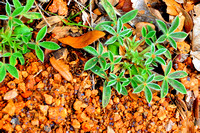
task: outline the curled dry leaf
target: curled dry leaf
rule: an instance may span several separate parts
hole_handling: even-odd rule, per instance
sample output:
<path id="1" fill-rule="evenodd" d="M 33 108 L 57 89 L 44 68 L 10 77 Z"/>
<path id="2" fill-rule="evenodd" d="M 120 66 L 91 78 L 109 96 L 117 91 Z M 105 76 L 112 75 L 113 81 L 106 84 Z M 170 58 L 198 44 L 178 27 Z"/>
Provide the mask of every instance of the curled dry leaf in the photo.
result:
<path id="1" fill-rule="evenodd" d="M 105 33 L 101 31 L 93 30 L 94 31 L 90 31 L 83 35 L 78 37 L 73 37 L 69 36 L 64 38 L 57 39 L 64 44 L 66 44 L 72 46 L 74 48 L 82 48 L 87 46 L 97 40 L 105 35 Z"/>
<path id="2" fill-rule="evenodd" d="M 73 79 L 73 77 L 70 71 L 69 70 L 69 66 L 65 64 L 62 60 L 57 60 L 53 57 L 51 57 L 50 60 L 51 63 L 54 68 L 68 81 L 72 81 Z"/>
<path id="3" fill-rule="evenodd" d="M 54 12 L 52 13 L 57 13 L 58 11 L 58 15 L 67 15 L 68 11 L 67 3 L 62 0 L 53 0 L 53 2 L 51 6 L 49 6 L 49 11 Z"/>
<path id="4" fill-rule="evenodd" d="M 173 15 L 175 16 L 179 14 L 179 13 L 176 8 L 176 7 L 180 7 L 181 9 L 181 5 L 176 2 L 177 1 L 171 0 L 162 0 L 166 3 L 167 7 L 167 12 L 168 14 Z"/>
<path id="5" fill-rule="evenodd" d="M 57 39 L 62 38 L 67 35 L 69 35 L 69 31 L 72 31 L 72 33 L 76 33 L 80 31 L 79 30 L 77 26 L 56 26 L 52 31 L 53 34 L 55 34 L 54 38 Z"/>
<path id="6" fill-rule="evenodd" d="M 52 25 L 57 23 L 63 20 L 61 19 L 64 19 L 64 16 L 50 16 L 52 17 L 47 17 L 46 19 L 49 24 Z M 45 26 L 46 24 L 47 23 L 43 20 L 35 27 L 37 28 L 41 28 Z"/>
<path id="7" fill-rule="evenodd" d="M 4 100 L 9 100 L 14 98 L 18 96 L 18 94 L 17 90 L 14 89 L 9 91 L 4 95 Z"/>

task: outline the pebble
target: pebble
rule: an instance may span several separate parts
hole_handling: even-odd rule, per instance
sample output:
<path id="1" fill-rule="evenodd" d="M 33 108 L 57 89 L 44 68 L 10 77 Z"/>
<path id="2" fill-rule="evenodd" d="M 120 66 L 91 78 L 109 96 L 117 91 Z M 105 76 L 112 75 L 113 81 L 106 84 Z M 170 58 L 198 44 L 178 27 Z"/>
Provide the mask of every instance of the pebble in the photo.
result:
<path id="1" fill-rule="evenodd" d="M 44 93 L 45 101 L 47 104 L 52 104 L 53 100 L 53 97 L 51 95 L 45 94 Z"/>
<path id="2" fill-rule="evenodd" d="M 4 100 L 9 100 L 14 98 L 18 96 L 18 93 L 16 89 L 15 89 L 8 91 L 4 96 Z"/>

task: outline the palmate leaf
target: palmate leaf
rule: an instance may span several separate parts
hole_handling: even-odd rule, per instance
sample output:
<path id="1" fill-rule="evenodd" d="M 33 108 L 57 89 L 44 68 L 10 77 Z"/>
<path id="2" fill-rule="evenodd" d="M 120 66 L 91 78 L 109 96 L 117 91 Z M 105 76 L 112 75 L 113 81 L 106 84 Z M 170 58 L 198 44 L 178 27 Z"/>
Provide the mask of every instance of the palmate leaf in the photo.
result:
<path id="1" fill-rule="evenodd" d="M 117 81 L 115 80 L 110 80 L 107 84 L 107 86 L 111 86 L 115 85 Z"/>
<path id="2" fill-rule="evenodd" d="M 118 37 L 114 36 L 112 37 L 108 40 L 104 43 L 106 44 L 112 44 L 118 39 L 116 38 Z"/>
<path id="3" fill-rule="evenodd" d="M 90 69 L 96 65 L 98 61 L 98 57 L 94 57 L 92 58 L 85 63 L 84 70 L 86 70 Z"/>
<path id="4" fill-rule="evenodd" d="M 117 22 L 117 33 L 119 34 L 122 29 L 123 24 L 121 19 L 119 18 Z"/>
<path id="5" fill-rule="evenodd" d="M 0 71 L 0 76 L 1 74 L 0 79 L 0 83 L 5 79 L 6 73 L 6 69 L 4 63 L 2 66 L 1 64 Z"/>
<path id="6" fill-rule="evenodd" d="M 122 31 L 122 33 L 121 31 L 119 35 L 122 37 L 124 37 L 128 34 L 130 34 L 128 33 L 132 32 L 131 29 L 126 29 Z M 131 34 L 132 34 L 132 33 L 131 33 Z"/>
<path id="7" fill-rule="evenodd" d="M 42 40 L 46 34 L 47 30 L 47 26 L 45 26 L 41 29 L 40 30 L 37 35 L 36 38 L 36 42 L 38 42 Z"/>
<path id="8" fill-rule="evenodd" d="M 155 57 L 157 58 L 154 58 L 155 61 L 163 65 L 166 65 L 165 60 L 162 58 L 158 56 Z"/>
<path id="9" fill-rule="evenodd" d="M 176 71 L 174 72 L 169 74 L 168 77 L 172 79 L 176 79 L 186 77 L 188 74 L 184 71 Z"/>
<path id="10" fill-rule="evenodd" d="M 170 28 L 169 29 L 169 33 L 172 33 L 173 32 L 178 28 L 179 24 L 179 17 L 177 15 L 176 17 L 173 21 Z"/>
<path id="11" fill-rule="evenodd" d="M 148 32 L 148 34 L 146 36 L 146 38 L 150 38 L 154 36 L 156 32 L 157 31 L 152 31 Z"/>
<path id="12" fill-rule="evenodd" d="M 116 89 L 118 93 L 120 93 L 122 89 L 122 86 L 120 82 L 117 82 L 116 85 Z"/>
<path id="13" fill-rule="evenodd" d="M 97 51 L 95 50 L 96 49 L 90 46 L 87 46 L 83 48 L 84 50 L 91 54 L 95 56 L 98 56 L 99 55 Z"/>
<path id="14" fill-rule="evenodd" d="M 160 28 L 160 31 L 161 29 L 163 33 L 166 34 L 168 32 L 166 24 L 162 21 L 160 20 L 156 20 L 157 23 L 159 28 Z"/>
<path id="15" fill-rule="evenodd" d="M 17 69 L 13 66 L 9 64 L 6 64 L 6 68 L 7 70 L 13 77 L 18 78 L 19 78 L 19 75 Z"/>
<path id="16" fill-rule="evenodd" d="M 29 11 L 32 6 L 34 2 L 34 0 L 27 0 L 26 4 L 24 8 L 23 13 L 25 13 Z"/>
<path id="17" fill-rule="evenodd" d="M 128 93 L 127 89 L 123 86 L 122 85 L 122 89 L 120 93 L 123 95 L 126 95 L 124 96 L 128 95 Z"/>
<path id="18" fill-rule="evenodd" d="M 147 33 L 146 28 L 144 27 L 142 27 L 142 31 L 141 32 L 143 37 L 145 37 Z"/>
<path id="19" fill-rule="evenodd" d="M 142 84 L 138 86 L 134 89 L 133 93 L 139 93 L 144 89 L 144 85 Z"/>
<path id="20" fill-rule="evenodd" d="M 29 19 L 41 19 L 42 17 L 42 15 L 40 13 L 36 12 L 26 12 L 28 13 L 24 13 L 23 16 Z"/>
<path id="21" fill-rule="evenodd" d="M 187 33 L 183 32 L 173 32 L 175 33 L 171 33 L 170 36 L 170 37 L 175 38 L 180 38 L 181 39 L 187 37 Z"/>
<path id="22" fill-rule="evenodd" d="M 156 90 L 160 90 L 161 89 L 159 85 L 154 83 L 148 83 L 147 86 L 152 89 Z"/>
<path id="23" fill-rule="evenodd" d="M 39 46 L 35 46 L 35 51 L 38 58 L 43 62 L 44 60 L 44 54 L 42 50 Z"/>
<path id="24" fill-rule="evenodd" d="M 145 85 L 144 93 L 145 91 L 145 96 L 148 103 L 150 103 L 152 99 L 152 93 L 150 89 L 146 86 Z"/>
<path id="25" fill-rule="evenodd" d="M 171 59 L 171 54 L 168 49 L 167 49 L 163 46 L 159 44 L 157 44 L 157 48 L 159 49 L 163 48 L 167 50 L 166 51 L 164 54 L 168 59 Z"/>
<path id="26" fill-rule="evenodd" d="M 111 87 L 105 85 L 106 84 L 105 82 L 103 89 L 102 100 L 102 105 L 104 109 L 108 104 L 110 100 L 111 96 Z"/>
<path id="27" fill-rule="evenodd" d="M 123 23 L 123 24 L 128 22 L 135 18 L 138 12 L 138 10 L 132 10 L 128 12 L 127 13 L 120 17 Z"/>
<path id="28" fill-rule="evenodd" d="M 19 0 L 13 0 L 14 7 L 16 8 L 21 7 L 21 2 L 20 4 Z"/>
<path id="29" fill-rule="evenodd" d="M 114 29 L 112 29 L 114 28 L 108 25 L 103 25 L 104 29 L 104 30 L 113 35 L 117 34 L 116 33 Z"/>
<path id="30" fill-rule="evenodd" d="M 156 43 L 163 43 L 167 38 L 167 36 L 166 35 L 162 35 L 157 39 Z"/>
<path id="31" fill-rule="evenodd" d="M 57 43 L 48 41 L 45 41 L 41 42 L 38 44 L 44 48 L 52 50 L 56 50 L 60 48 L 60 47 Z"/>
<path id="32" fill-rule="evenodd" d="M 121 56 L 117 58 L 116 58 L 114 62 L 116 64 L 120 62 L 122 58 Z"/>
<path id="33" fill-rule="evenodd" d="M 103 47 L 102 43 L 99 43 L 98 48 L 98 52 L 100 56 L 103 52 Z"/>
<path id="34" fill-rule="evenodd" d="M 15 17 L 21 13 L 23 11 L 24 7 L 18 7 L 20 8 L 16 8 L 13 12 L 11 16 L 14 17 Z"/>
<path id="35" fill-rule="evenodd" d="M 172 68 L 172 61 L 170 61 L 167 66 L 164 73 L 166 77 L 168 74 L 169 74 Z"/>
<path id="36" fill-rule="evenodd" d="M 103 0 L 101 1 L 102 5 L 110 18 L 111 19 L 115 22 L 117 22 L 117 17 L 115 13 L 114 7 L 112 6 L 108 0 Z"/>
<path id="37" fill-rule="evenodd" d="M 117 39 L 121 46 L 123 46 L 123 39 L 121 37 L 117 37 Z"/>
<path id="38" fill-rule="evenodd" d="M 167 49 L 166 48 L 162 48 L 158 50 L 155 52 L 155 55 L 160 55 L 166 52 Z"/>
<path id="39" fill-rule="evenodd" d="M 5 15 L 0 15 L 0 20 L 7 20 L 9 17 Z"/>
<path id="40" fill-rule="evenodd" d="M 148 83 L 152 82 L 155 76 L 154 73 L 153 75 L 149 75 L 149 76 L 146 81 Z"/>
<path id="41" fill-rule="evenodd" d="M 168 40 L 171 46 L 175 49 L 177 49 L 177 44 L 175 40 L 173 38 L 169 37 L 168 36 Z"/>
<path id="42" fill-rule="evenodd" d="M 97 66 L 95 66 L 92 68 L 91 69 L 92 72 L 99 76 L 103 78 L 106 78 L 107 76 L 107 75 L 104 70 L 100 68 L 100 67 L 96 65 Z"/>
<path id="43" fill-rule="evenodd" d="M 168 91 L 168 84 L 166 80 L 163 80 L 163 82 L 161 88 L 161 98 L 163 98 L 167 95 Z"/>
<path id="44" fill-rule="evenodd" d="M 157 81 L 162 81 L 164 78 L 164 76 L 160 75 L 158 75 L 154 77 L 154 80 Z"/>
<path id="45" fill-rule="evenodd" d="M 9 17 L 11 14 L 11 8 L 9 3 L 7 1 L 6 6 L 6 12 Z"/>
<path id="46" fill-rule="evenodd" d="M 114 22 L 109 21 L 106 21 L 98 23 L 95 27 L 95 30 L 98 30 L 103 31 L 104 30 L 103 25 L 107 25 L 112 26 L 110 25 L 115 25 Z"/>
<path id="47" fill-rule="evenodd" d="M 104 70 L 106 68 L 106 64 L 107 64 L 106 60 L 102 57 L 100 57 L 99 60 L 100 65 Z"/>
<path id="48" fill-rule="evenodd" d="M 172 79 L 169 78 L 168 80 L 170 85 L 175 89 L 180 92 L 184 94 L 188 94 L 187 93 L 186 89 L 182 83 L 176 80 Z"/>

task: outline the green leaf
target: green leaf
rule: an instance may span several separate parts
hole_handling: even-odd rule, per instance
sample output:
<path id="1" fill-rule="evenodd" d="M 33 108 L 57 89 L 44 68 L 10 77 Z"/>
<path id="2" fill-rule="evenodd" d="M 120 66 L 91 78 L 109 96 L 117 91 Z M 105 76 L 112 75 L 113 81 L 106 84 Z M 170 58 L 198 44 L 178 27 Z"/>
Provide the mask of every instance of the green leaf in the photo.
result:
<path id="1" fill-rule="evenodd" d="M 111 19 L 115 22 L 117 22 L 117 17 L 115 13 L 114 7 L 112 6 L 108 0 L 102 0 L 101 3 L 107 13 L 110 18 Z"/>
<path id="2" fill-rule="evenodd" d="M 29 43 L 27 44 L 29 48 L 34 49 L 35 49 L 35 47 L 36 45 L 32 43 Z"/>
<path id="3" fill-rule="evenodd" d="M 110 80 L 107 85 L 107 86 L 111 86 L 115 85 L 117 81 L 115 80 Z"/>
<path id="4" fill-rule="evenodd" d="M 122 21 L 123 24 L 128 22 L 135 18 L 138 12 L 138 10 L 132 10 L 128 12 L 127 13 L 120 17 Z"/>
<path id="5" fill-rule="evenodd" d="M 120 93 L 122 89 L 122 86 L 120 82 L 117 82 L 116 85 L 116 89 L 118 93 Z"/>
<path id="6" fill-rule="evenodd" d="M 154 83 L 148 83 L 147 85 L 148 87 L 153 89 L 156 90 L 160 90 L 161 89 L 159 85 Z"/>
<path id="7" fill-rule="evenodd" d="M 23 11 L 25 13 L 29 11 L 32 6 L 34 2 L 34 0 L 27 0 L 26 4 Z"/>
<path id="8" fill-rule="evenodd" d="M 113 78 L 116 79 L 118 77 L 114 74 L 112 73 L 108 74 Z"/>
<path id="9" fill-rule="evenodd" d="M 11 19 L 17 24 L 19 25 L 23 25 L 23 22 L 20 20 L 16 18 Z"/>
<path id="10" fill-rule="evenodd" d="M 103 25 L 110 25 L 108 26 L 114 25 L 114 22 L 109 21 L 106 21 L 98 23 L 95 27 L 95 30 L 98 30 L 103 31 L 104 30 Z"/>
<path id="11" fill-rule="evenodd" d="M 117 39 L 121 46 L 123 46 L 123 39 L 120 37 L 117 38 Z"/>
<path id="12" fill-rule="evenodd" d="M 153 59 L 154 58 L 150 57 L 145 61 L 145 65 L 150 65 L 148 64 L 152 63 Z"/>
<path id="13" fill-rule="evenodd" d="M 11 14 L 11 8 L 9 3 L 7 1 L 6 6 L 6 12 L 9 17 Z"/>
<path id="14" fill-rule="evenodd" d="M 8 25 L 10 28 L 11 30 L 13 26 L 13 22 L 10 18 L 8 21 Z"/>
<path id="15" fill-rule="evenodd" d="M 98 61 L 98 58 L 96 57 L 94 57 L 92 58 L 85 63 L 84 70 L 86 70 L 90 69 L 96 65 Z"/>
<path id="16" fill-rule="evenodd" d="M 155 52 L 155 55 L 160 55 L 166 52 L 167 49 L 166 48 L 162 48 L 158 50 Z"/>
<path id="17" fill-rule="evenodd" d="M 141 32 L 143 37 L 145 37 L 147 33 L 146 28 L 144 27 L 142 27 L 142 31 Z"/>
<path id="18" fill-rule="evenodd" d="M 187 76 L 188 74 L 184 71 L 176 71 L 174 72 L 169 74 L 168 77 L 174 79 L 182 78 Z"/>
<path id="19" fill-rule="evenodd" d="M 5 78 L 6 74 L 6 70 L 5 65 L 2 65 L 0 68 L 0 76 L 1 74 L 0 79 L 0 84 Z"/>
<path id="20" fill-rule="evenodd" d="M 122 33 L 121 31 L 119 35 L 122 37 L 124 37 L 131 32 L 132 35 L 132 33 L 131 29 L 125 29 L 127 30 L 123 30 Z"/>
<path id="21" fill-rule="evenodd" d="M 9 61 L 9 63 L 13 66 L 17 65 L 16 64 L 16 57 L 13 55 L 11 55 Z"/>
<path id="22" fill-rule="evenodd" d="M 17 8 L 21 7 L 21 4 L 19 0 L 13 0 L 14 7 Z"/>
<path id="23" fill-rule="evenodd" d="M 170 28 L 169 29 L 169 33 L 172 33 L 173 32 L 178 28 L 179 24 L 179 17 L 177 15 L 176 17 L 173 21 Z"/>
<path id="24" fill-rule="evenodd" d="M 1 56 L 3 57 L 7 57 L 11 56 L 11 53 L 9 52 L 6 53 Z"/>
<path id="25" fill-rule="evenodd" d="M 172 61 L 170 61 L 167 66 L 164 72 L 165 76 L 167 76 L 170 72 L 172 68 Z"/>
<path id="26" fill-rule="evenodd" d="M 114 62 L 116 64 L 120 62 L 122 58 L 121 56 L 117 58 L 116 58 Z"/>
<path id="27" fill-rule="evenodd" d="M 114 28 L 108 25 L 103 25 L 104 29 L 104 30 L 113 35 L 116 35 L 116 33 L 114 29 L 112 29 Z"/>
<path id="28" fill-rule="evenodd" d="M 163 30 L 161 31 L 165 34 L 168 32 L 166 24 L 162 21 L 160 20 L 156 20 L 157 23 L 160 30 Z"/>
<path id="29" fill-rule="evenodd" d="M 0 15 L 0 20 L 7 20 L 9 17 L 5 15 Z"/>
<path id="30" fill-rule="evenodd" d="M 151 46 L 151 53 L 155 53 L 155 45 L 153 43 Z"/>
<path id="31" fill-rule="evenodd" d="M 111 87 L 106 86 L 108 87 L 106 87 L 105 84 L 103 88 L 102 101 L 102 105 L 104 109 L 108 104 L 110 100 L 111 96 Z"/>
<path id="32" fill-rule="evenodd" d="M 16 8 L 13 12 L 11 16 L 14 17 L 15 17 L 21 13 L 23 11 L 24 7 L 18 7 L 20 8 Z"/>
<path id="33" fill-rule="evenodd" d="M 44 42 L 40 42 L 39 45 L 47 49 L 54 50 L 56 50 L 60 48 L 60 47 L 57 43 L 48 41 L 42 41 Z"/>
<path id="34" fill-rule="evenodd" d="M 119 75 L 118 77 L 121 78 L 124 74 L 126 72 L 122 71 Z"/>
<path id="35" fill-rule="evenodd" d="M 134 89 L 133 93 L 139 93 L 144 89 L 144 85 L 142 84 L 138 86 Z"/>
<path id="36" fill-rule="evenodd" d="M 150 76 L 148 77 L 146 83 L 148 83 L 152 82 L 155 76 L 153 73 L 152 75 L 148 75 Z"/>
<path id="37" fill-rule="evenodd" d="M 116 38 L 118 37 L 114 36 L 112 37 L 108 40 L 104 43 L 106 44 L 112 44 L 118 39 Z"/>
<path id="38" fill-rule="evenodd" d="M 95 66 L 92 68 L 91 69 L 92 72 L 99 76 L 103 78 L 106 78 L 107 76 L 107 75 L 104 70 L 100 68 L 100 67 L 96 65 L 97 66 Z"/>
<path id="39" fill-rule="evenodd" d="M 141 83 L 145 81 L 143 77 L 139 75 L 135 75 L 134 78 L 135 81 L 139 83 Z"/>
<path id="40" fill-rule="evenodd" d="M 99 43 L 98 48 L 99 55 L 101 55 L 103 52 L 103 47 L 102 43 Z"/>
<path id="41" fill-rule="evenodd" d="M 109 58 L 108 52 L 106 52 L 102 54 L 101 57 L 105 58 Z"/>
<path id="42" fill-rule="evenodd" d="M 164 76 L 160 75 L 158 75 L 154 77 L 154 80 L 157 81 L 162 81 L 164 78 Z"/>
<path id="43" fill-rule="evenodd" d="M 167 51 L 163 54 L 169 59 L 171 59 L 171 54 L 168 49 L 167 49 L 163 46 L 159 44 L 157 46 L 158 49 L 165 48 L 166 50 Z"/>
<path id="44" fill-rule="evenodd" d="M 45 26 L 41 29 L 40 30 L 37 35 L 36 38 L 36 42 L 37 42 L 41 41 L 44 37 L 47 31 L 47 26 Z"/>
<path id="45" fill-rule="evenodd" d="M 148 103 L 150 103 L 152 99 L 152 93 L 150 89 L 146 86 L 144 92 L 145 90 L 145 96 Z"/>
<path id="46" fill-rule="evenodd" d="M 146 36 L 146 38 L 150 38 L 154 36 L 156 32 L 157 31 L 150 31 Z"/>
<path id="47" fill-rule="evenodd" d="M 162 57 L 156 56 L 156 58 L 154 58 L 155 61 L 163 65 L 166 65 L 165 61 Z"/>
<path id="48" fill-rule="evenodd" d="M 175 49 L 177 49 L 177 45 L 174 39 L 170 37 L 168 37 L 168 40 L 171 46 Z"/>
<path id="49" fill-rule="evenodd" d="M 26 12 L 28 13 L 24 13 L 23 16 L 29 19 L 41 19 L 42 17 L 42 15 L 40 13 L 36 12 Z"/>
<path id="50" fill-rule="evenodd" d="M 44 60 L 44 54 L 42 50 L 39 46 L 35 46 L 35 51 L 38 58 L 43 62 Z"/>
<path id="51" fill-rule="evenodd" d="M 106 60 L 102 57 L 100 57 L 99 60 L 100 65 L 104 70 L 106 68 L 106 64 L 107 64 Z"/>
<path id="52" fill-rule="evenodd" d="M 127 89 L 123 86 L 122 85 L 122 89 L 120 93 L 123 95 L 127 96 L 128 94 Z"/>
<path id="53" fill-rule="evenodd" d="M 114 61 L 114 57 L 112 52 L 110 50 L 108 54 L 109 55 L 109 59 L 112 63 Z"/>
<path id="54" fill-rule="evenodd" d="M 178 39 L 186 38 L 187 37 L 187 33 L 183 32 L 173 32 L 175 33 L 171 33 L 170 36 L 170 37 L 175 38 L 180 38 Z"/>
<path id="55" fill-rule="evenodd" d="M 163 80 L 163 82 L 161 88 L 161 98 L 163 98 L 167 95 L 168 91 L 168 84 L 166 80 Z"/>
<path id="56" fill-rule="evenodd" d="M 130 84 L 130 80 L 128 78 L 127 81 L 123 82 L 122 85 L 122 86 L 126 86 Z"/>
<path id="57" fill-rule="evenodd" d="M 167 36 L 166 35 L 162 35 L 157 39 L 156 43 L 163 43 L 167 38 Z"/>
<path id="58" fill-rule="evenodd" d="M 6 68 L 7 70 L 13 77 L 18 78 L 19 78 L 19 75 L 17 69 L 13 66 L 9 64 L 6 64 Z"/>
<path id="59" fill-rule="evenodd" d="M 123 25 L 122 20 L 119 18 L 117 22 L 117 33 L 119 34 L 121 32 Z"/>
<path id="60" fill-rule="evenodd" d="M 98 56 L 99 55 L 97 51 L 95 50 L 96 49 L 90 46 L 87 46 L 83 48 L 84 50 L 91 54 L 95 56 Z"/>
<path id="61" fill-rule="evenodd" d="M 169 84 L 175 89 L 180 92 L 184 94 L 187 94 L 187 90 L 186 89 L 182 83 L 176 80 L 172 79 L 167 79 L 169 80 Z"/>
<path id="62" fill-rule="evenodd" d="M 128 79 L 126 78 L 120 78 L 120 82 L 128 82 Z"/>

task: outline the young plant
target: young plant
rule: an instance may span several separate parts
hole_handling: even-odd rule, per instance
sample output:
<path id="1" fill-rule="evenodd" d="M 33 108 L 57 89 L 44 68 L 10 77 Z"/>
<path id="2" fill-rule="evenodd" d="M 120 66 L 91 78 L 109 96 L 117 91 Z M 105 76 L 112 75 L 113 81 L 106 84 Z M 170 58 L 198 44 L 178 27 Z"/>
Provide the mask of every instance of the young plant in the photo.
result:
<path id="1" fill-rule="evenodd" d="M 137 41 L 135 35 L 131 40 L 130 38 L 132 31 L 124 27 L 123 28 L 123 24 L 128 22 L 133 19 L 138 12 L 134 10 L 127 13 L 121 17 L 117 19 L 114 9 L 111 5 L 107 0 L 103 0 L 102 4 L 109 16 L 114 22 L 109 21 L 98 24 L 94 29 L 104 30 L 113 35 L 105 44 L 109 44 L 108 46 L 115 44 L 117 42 L 126 49 L 126 53 L 123 57 L 114 55 L 111 51 L 113 51 L 112 49 L 108 49 L 109 51 L 102 54 L 103 48 L 102 44 L 99 45 L 98 52 L 90 46 L 83 48 L 88 52 L 95 56 L 89 60 L 85 65 L 85 70 L 90 70 L 101 77 L 105 79 L 103 86 L 102 104 L 105 108 L 109 102 L 111 95 L 111 89 L 114 88 L 119 94 L 127 95 L 128 93 L 126 89 L 126 85 L 133 88 L 133 93 L 139 93 L 144 90 L 147 102 L 150 103 L 152 99 L 152 93 L 151 88 L 157 91 L 161 91 L 161 99 L 167 95 L 169 86 L 168 84 L 181 93 L 186 94 L 186 90 L 182 83 L 174 79 L 182 78 L 188 75 L 183 71 L 178 71 L 171 73 L 170 72 L 172 68 L 172 61 L 169 62 L 165 71 L 165 75 L 155 75 L 153 69 L 154 66 L 158 67 L 157 63 L 163 65 L 167 65 L 162 55 L 164 55 L 169 59 L 171 59 L 171 55 L 169 51 L 165 47 L 159 44 L 167 40 L 172 46 L 172 47 L 176 48 L 176 44 L 174 38 L 184 38 L 188 35 L 184 32 L 174 32 L 177 28 L 179 24 L 179 19 L 177 16 L 172 23 L 171 27 L 168 30 L 165 23 L 160 20 L 156 21 L 159 27 L 164 33 L 157 39 L 156 32 L 152 27 L 148 26 L 142 28 L 142 39 Z M 138 51 L 138 47 L 142 44 L 144 44 L 144 41 L 147 47 L 141 51 Z M 159 81 L 163 81 L 161 88 L 156 82 Z M 129 15 L 133 12 L 133 16 Z M 113 66 L 116 65 L 117 67 Z"/>
<path id="2" fill-rule="evenodd" d="M 0 65 L 0 81 L 1 83 L 4 79 L 6 75 L 6 71 L 16 78 L 19 78 L 18 72 L 16 67 L 15 66 L 17 62 L 17 58 L 23 66 L 25 62 L 23 54 L 24 54 L 30 51 L 29 48 L 34 49 L 36 52 L 37 57 L 42 61 L 44 60 L 44 54 L 40 47 L 46 48 L 48 49 L 55 50 L 61 48 L 56 43 L 52 42 L 41 42 L 41 41 L 44 37 L 45 36 L 47 31 L 47 27 L 46 26 L 41 29 L 38 33 L 36 38 L 36 42 L 34 43 L 31 42 L 32 33 L 32 29 L 28 27 L 21 21 L 21 17 L 23 16 L 32 19 L 36 19 L 41 18 L 40 14 L 36 12 L 28 12 L 32 6 L 34 2 L 34 0 L 27 0 L 26 6 L 22 6 L 19 0 L 13 0 L 14 8 L 15 8 L 12 13 L 11 8 L 11 7 L 9 3 L 7 1 L 6 6 L 6 14 L 8 15 L 0 15 L 0 20 L 3 20 L 8 21 L 8 25 L 0 29 L 0 60 L 1 58 Z M 6 58 L 9 58 L 9 62 L 6 61 Z"/>

